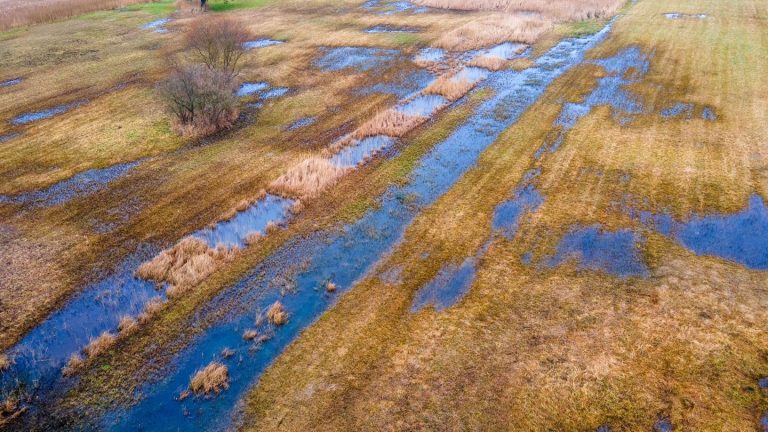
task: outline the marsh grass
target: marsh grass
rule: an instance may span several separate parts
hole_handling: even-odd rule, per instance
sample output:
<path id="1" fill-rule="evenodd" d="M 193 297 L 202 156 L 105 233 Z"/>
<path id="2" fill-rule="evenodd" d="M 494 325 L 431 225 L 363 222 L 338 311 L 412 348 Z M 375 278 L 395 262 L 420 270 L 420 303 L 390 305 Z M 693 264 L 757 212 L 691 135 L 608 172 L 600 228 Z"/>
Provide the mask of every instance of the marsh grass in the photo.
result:
<path id="1" fill-rule="evenodd" d="M 336 183 L 349 169 L 337 166 L 331 163 L 328 159 L 316 156 L 312 156 L 304 160 L 274 181 L 270 185 L 270 191 L 276 194 L 294 197 L 311 197 L 315 196 L 328 187 Z"/>
<path id="2" fill-rule="evenodd" d="M 3 3 L 0 15 L 0 31 L 4 31 L 12 28 L 34 24 L 60 21 L 72 17 L 95 11 L 119 8 L 138 3 L 145 3 L 147 0 L 11 0 Z"/>
<path id="3" fill-rule="evenodd" d="M 229 388 L 229 378 L 227 365 L 217 362 L 212 362 L 201 370 L 198 371 L 192 378 L 189 385 L 189 389 L 197 395 L 208 395 L 212 393 L 217 394 Z"/>
<path id="4" fill-rule="evenodd" d="M 90 358 L 95 357 L 107 351 L 113 346 L 117 339 L 115 335 L 107 331 L 105 331 L 97 337 L 90 340 L 83 350 L 84 353 Z"/>
<path id="5" fill-rule="evenodd" d="M 0 354 L 0 373 L 2 373 L 7 370 L 11 366 L 11 362 L 10 358 L 6 355 L 4 354 Z"/>
<path id="6" fill-rule="evenodd" d="M 553 18 L 559 21 L 577 21 L 603 18 L 615 14 L 624 4 L 624 0 L 414 0 L 414 4 L 438 8 L 461 10 L 471 10 L 498 11 L 516 13 L 522 13 L 527 16 L 536 15 Z"/>
<path id="7" fill-rule="evenodd" d="M 470 81 L 465 79 L 456 79 L 449 75 L 442 75 L 435 80 L 428 86 L 423 91 L 424 94 L 431 94 L 440 95 L 451 101 L 457 100 L 463 96 L 476 86 L 476 83 Z"/>
<path id="8" fill-rule="evenodd" d="M 494 56 L 485 55 L 481 55 L 472 59 L 468 64 L 469 66 L 478 67 L 494 71 L 497 71 L 503 69 L 509 65 L 509 61 L 503 58 L 498 57 Z"/>
<path id="9" fill-rule="evenodd" d="M 283 305 L 280 301 L 276 301 L 267 309 L 266 313 L 266 317 L 269 323 L 277 326 L 284 325 L 288 320 L 288 314 Z"/>
<path id="10" fill-rule="evenodd" d="M 66 377 L 71 377 L 78 373 L 85 363 L 85 361 L 80 353 L 72 353 L 69 358 L 62 370 L 62 375 Z"/>

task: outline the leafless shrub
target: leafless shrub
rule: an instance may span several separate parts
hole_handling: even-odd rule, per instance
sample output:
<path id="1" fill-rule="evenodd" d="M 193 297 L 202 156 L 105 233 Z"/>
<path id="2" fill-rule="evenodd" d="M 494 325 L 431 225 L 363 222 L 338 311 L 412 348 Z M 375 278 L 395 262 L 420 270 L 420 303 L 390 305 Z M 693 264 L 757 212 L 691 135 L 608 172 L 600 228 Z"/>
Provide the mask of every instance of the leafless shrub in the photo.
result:
<path id="1" fill-rule="evenodd" d="M 234 123 L 239 113 L 238 101 L 235 95 L 236 81 L 229 73 L 214 69 L 210 69 L 202 65 L 176 67 L 169 77 L 156 86 L 174 120 L 173 125 L 180 134 L 188 136 L 204 136 L 229 127 Z"/>
<path id="2" fill-rule="evenodd" d="M 136 275 L 144 279 L 161 283 L 166 282 L 170 284 L 167 290 L 168 297 L 177 297 L 196 285 L 206 278 L 223 264 L 231 260 L 235 254 L 235 250 L 220 246 L 214 249 L 209 248 L 204 241 L 193 237 L 187 237 L 171 248 L 163 251 L 150 261 L 144 263 L 136 270 Z"/>
<path id="3" fill-rule="evenodd" d="M 191 26 L 186 35 L 186 42 L 194 60 L 206 65 L 209 69 L 223 72 L 234 77 L 238 72 L 238 63 L 245 51 L 243 44 L 250 39 L 250 35 L 246 28 L 237 20 L 226 17 L 209 17 L 205 16 L 197 19 Z"/>
<path id="4" fill-rule="evenodd" d="M 92 338 L 87 346 L 83 350 L 86 355 L 90 358 L 95 357 L 104 352 L 110 349 L 114 344 L 116 340 L 116 336 L 111 333 L 105 330 L 102 334 L 95 338 Z"/>
<path id="5" fill-rule="evenodd" d="M 62 374 L 66 377 L 70 377 L 76 374 L 79 369 L 83 366 L 85 362 L 82 356 L 78 353 L 73 353 L 70 357 L 68 361 L 62 370 Z"/>
<path id="6" fill-rule="evenodd" d="M 423 94 L 432 94 L 441 95 L 447 99 L 453 101 L 459 99 L 472 89 L 477 84 L 465 79 L 456 79 L 449 76 L 443 75 L 434 80 L 428 87 L 423 90 Z"/>
<path id="7" fill-rule="evenodd" d="M 203 369 L 198 371 L 193 377 L 190 382 L 189 389 L 193 392 L 198 395 L 214 393 L 219 393 L 229 387 L 228 369 L 224 364 L 213 361 Z"/>
<path id="8" fill-rule="evenodd" d="M 299 197 L 310 197 L 315 196 L 327 187 L 335 183 L 348 169 L 336 166 L 327 159 L 319 157 L 309 157 L 290 169 L 280 177 L 271 183 L 270 188 L 276 194 Z"/>
<path id="9" fill-rule="evenodd" d="M 284 307 L 280 301 L 275 301 L 268 309 L 266 313 L 267 320 L 274 325 L 282 325 L 288 322 L 288 315 Z"/>

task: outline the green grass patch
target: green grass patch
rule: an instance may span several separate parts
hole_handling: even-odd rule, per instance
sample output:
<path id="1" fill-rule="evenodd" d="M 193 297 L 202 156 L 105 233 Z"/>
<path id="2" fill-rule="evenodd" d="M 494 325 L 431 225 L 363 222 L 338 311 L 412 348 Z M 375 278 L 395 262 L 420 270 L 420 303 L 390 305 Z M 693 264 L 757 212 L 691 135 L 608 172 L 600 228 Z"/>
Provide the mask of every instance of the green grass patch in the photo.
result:
<path id="1" fill-rule="evenodd" d="M 154 2 L 142 3 L 127 6 L 120 11 L 143 11 L 155 15 L 168 14 L 174 11 L 176 7 L 174 0 L 162 0 Z"/>
<path id="2" fill-rule="evenodd" d="M 605 26 L 606 22 L 603 20 L 586 20 L 567 24 L 563 30 L 564 36 L 571 37 L 580 37 L 594 34 L 601 30 Z"/>
<path id="3" fill-rule="evenodd" d="M 222 0 L 221 1 L 209 2 L 208 7 L 210 11 L 219 12 L 224 12 L 232 10 L 263 7 L 271 2 L 271 0 L 240 0 L 236 1 Z"/>

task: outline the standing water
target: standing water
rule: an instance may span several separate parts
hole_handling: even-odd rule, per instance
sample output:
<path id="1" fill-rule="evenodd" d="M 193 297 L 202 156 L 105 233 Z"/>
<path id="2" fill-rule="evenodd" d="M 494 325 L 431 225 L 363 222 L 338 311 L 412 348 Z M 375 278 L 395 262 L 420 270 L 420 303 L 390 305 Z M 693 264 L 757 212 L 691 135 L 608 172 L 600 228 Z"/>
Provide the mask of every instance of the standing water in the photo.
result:
<path id="1" fill-rule="evenodd" d="M 114 430 L 220 430 L 229 427 L 234 406 L 283 350 L 333 303 L 336 295 L 345 291 L 366 274 L 378 260 L 400 240 L 406 228 L 422 208 L 433 203 L 473 166 L 485 148 L 494 142 L 503 131 L 516 122 L 522 113 L 538 100 L 552 81 L 582 61 L 586 52 L 604 38 L 608 31 L 608 26 L 599 33 L 585 37 L 563 40 L 536 61 L 534 66 L 522 71 L 502 71 L 491 74 L 485 85 L 494 89 L 493 96 L 478 107 L 466 122 L 419 161 L 407 184 L 390 188 L 381 198 L 378 206 L 359 220 L 340 229 L 290 241 L 233 286 L 225 290 L 195 315 L 191 328 L 200 328 L 202 332 L 170 362 L 164 379 L 146 383 L 141 392 L 143 396 L 134 406 L 113 412 L 104 418 L 102 427 Z M 230 387 L 215 398 L 189 398 L 179 403 L 177 396 L 188 387 L 190 376 L 213 360 L 221 361 L 229 367 Z M 255 344 L 242 338 L 243 330 L 254 327 L 257 316 L 279 298 L 290 316 L 287 324 L 273 329 L 261 329 L 272 335 L 271 339 Z M 338 287 L 336 293 L 330 295 L 323 288 L 330 281 Z M 234 351 L 236 355 L 224 357 L 220 354 L 225 347 Z"/>

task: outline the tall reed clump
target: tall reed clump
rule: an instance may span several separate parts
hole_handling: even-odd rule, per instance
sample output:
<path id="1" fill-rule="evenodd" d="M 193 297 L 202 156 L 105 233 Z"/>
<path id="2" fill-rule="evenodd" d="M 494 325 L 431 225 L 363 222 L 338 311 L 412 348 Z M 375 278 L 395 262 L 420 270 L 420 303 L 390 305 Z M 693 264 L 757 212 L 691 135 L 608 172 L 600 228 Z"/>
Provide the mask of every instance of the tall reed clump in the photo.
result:
<path id="1" fill-rule="evenodd" d="M 453 76 L 444 75 L 439 77 L 423 90 L 423 94 L 433 94 L 440 95 L 451 101 L 455 101 L 462 97 L 476 86 L 476 82 L 471 81 Z"/>
<path id="2" fill-rule="evenodd" d="M 502 69 L 508 65 L 509 61 L 503 58 L 494 56 L 486 55 L 481 55 L 474 58 L 470 61 L 468 65 L 475 67 L 479 67 L 494 71 L 497 71 Z"/>
<path id="3" fill-rule="evenodd" d="M 197 137 L 208 135 L 232 126 L 239 115 L 239 102 L 235 93 L 238 83 L 236 78 L 239 72 L 238 63 L 245 51 L 243 44 L 250 38 L 244 26 L 231 18 L 220 17 L 210 18 L 206 16 L 197 19 L 191 26 L 186 36 L 187 48 L 192 64 L 174 67 L 171 75 L 157 86 L 158 91 L 166 104 L 168 112 L 172 115 L 174 128 L 182 135 Z"/>
<path id="4" fill-rule="evenodd" d="M 342 176 L 347 172 L 348 168 L 340 167 L 335 165 L 325 158 L 314 156 L 306 159 L 290 169 L 284 174 L 270 184 L 270 188 L 271 192 L 279 195 L 295 197 L 312 197 L 317 195 L 323 190 L 333 184 Z"/>
<path id="5" fill-rule="evenodd" d="M 534 16 L 522 16 L 503 14 L 496 14 L 479 17 L 443 34 L 435 41 L 435 45 L 453 51 L 463 51 L 485 47 L 494 44 L 511 41 L 532 44 L 542 35 L 553 27 L 553 21 Z"/>
<path id="6" fill-rule="evenodd" d="M 198 284 L 225 263 L 230 261 L 234 256 L 236 252 L 235 248 L 227 248 L 221 245 L 212 250 L 203 240 L 193 237 L 186 237 L 171 248 L 164 250 L 153 259 L 140 265 L 136 272 L 137 277 L 159 283 L 168 283 L 167 293 L 169 297 L 177 297 Z"/>
<path id="7" fill-rule="evenodd" d="M 409 115 L 390 108 L 378 114 L 370 120 L 365 123 L 352 133 L 352 136 L 356 138 L 364 138 L 372 136 L 383 135 L 394 137 L 401 137 L 419 125 L 427 121 L 427 117 Z"/>
<path id="8" fill-rule="evenodd" d="M 189 389 L 197 395 L 207 395 L 213 392 L 217 394 L 229 387 L 229 383 L 228 368 L 224 364 L 214 361 L 201 370 L 197 371 L 190 381 Z"/>

